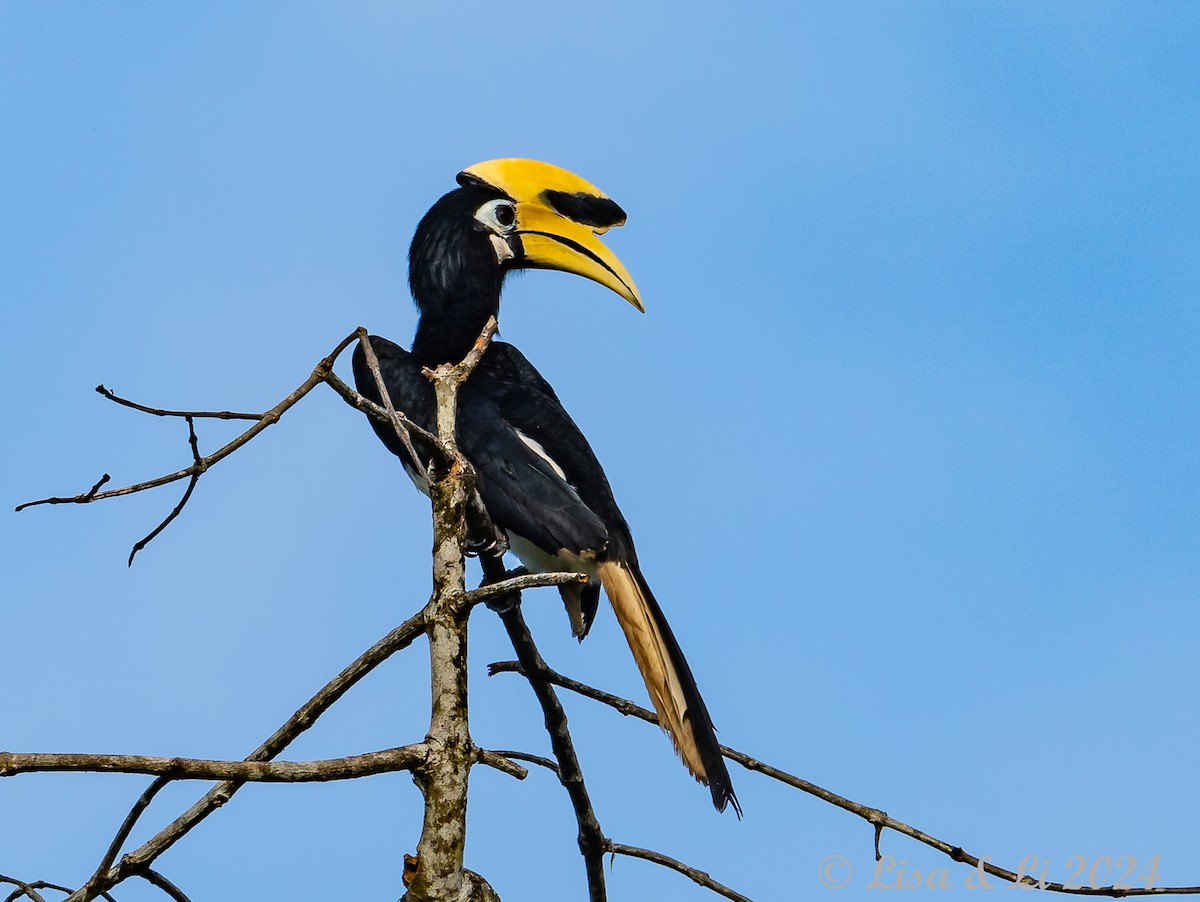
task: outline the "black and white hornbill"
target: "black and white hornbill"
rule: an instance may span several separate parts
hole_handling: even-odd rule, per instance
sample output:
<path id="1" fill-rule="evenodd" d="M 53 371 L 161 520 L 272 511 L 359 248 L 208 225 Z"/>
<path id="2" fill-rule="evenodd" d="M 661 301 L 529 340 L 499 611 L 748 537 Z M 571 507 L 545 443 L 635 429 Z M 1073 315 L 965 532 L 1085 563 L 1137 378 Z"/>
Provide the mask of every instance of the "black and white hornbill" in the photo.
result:
<path id="1" fill-rule="evenodd" d="M 738 806 L 709 715 L 688 664 L 640 570 L 631 534 L 594 452 L 545 379 L 514 346 L 493 341 L 459 394 L 457 444 L 476 469 L 478 491 L 495 524 L 506 532 L 510 547 L 531 571 L 575 571 L 589 575 L 589 584 L 561 589 L 575 636 L 582 640 L 593 623 L 602 584 L 637 662 L 660 720 L 692 775 L 709 786 L 717 809 Z M 544 268 L 574 273 L 600 282 L 642 311 L 642 301 L 627 270 L 597 236 L 627 218 L 619 205 L 588 182 L 559 167 L 524 159 L 501 159 L 475 165 L 458 174 L 459 187 L 440 198 L 421 220 L 410 248 L 410 286 L 420 317 L 411 353 L 382 338 L 371 338 L 392 403 L 423 428 L 434 430 L 434 393 L 421 368 L 462 360 L 491 316 L 497 315 L 504 276 L 514 269 Z M 423 491 L 419 470 L 391 428 L 372 420 L 376 432 Z M 360 347 L 352 358 L 358 391 L 378 402 L 379 393 Z"/>

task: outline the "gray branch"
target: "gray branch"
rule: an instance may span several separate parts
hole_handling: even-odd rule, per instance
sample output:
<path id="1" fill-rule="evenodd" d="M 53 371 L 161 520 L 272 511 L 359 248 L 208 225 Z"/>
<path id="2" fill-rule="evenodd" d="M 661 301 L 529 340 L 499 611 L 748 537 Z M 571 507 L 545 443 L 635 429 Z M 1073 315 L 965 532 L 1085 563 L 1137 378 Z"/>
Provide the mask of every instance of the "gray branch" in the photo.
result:
<path id="1" fill-rule="evenodd" d="M 247 782 L 289 783 L 337 781 L 418 768 L 424 761 L 426 750 L 424 742 L 402 747 L 332 759 L 296 762 L 280 761 L 222 760 L 112 754 L 26 753 L 0 752 L 0 778 L 35 772 L 80 772 L 142 774 L 162 777 L 168 780 L 221 780 Z"/>

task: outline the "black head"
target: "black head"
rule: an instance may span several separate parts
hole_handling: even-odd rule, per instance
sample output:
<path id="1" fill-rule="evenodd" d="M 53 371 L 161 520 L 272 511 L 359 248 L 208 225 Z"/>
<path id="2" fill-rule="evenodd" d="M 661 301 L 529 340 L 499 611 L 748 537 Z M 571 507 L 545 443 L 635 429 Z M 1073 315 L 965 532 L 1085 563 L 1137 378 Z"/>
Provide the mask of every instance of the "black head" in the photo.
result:
<path id="1" fill-rule="evenodd" d="M 417 227 L 409 252 L 409 285 L 420 313 L 444 314 L 469 300 L 473 306 L 489 309 L 492 316 L 497 312 L 506 261 L 500 259 L 493 242 L 493 232 L 476 215 L 489 203 L 507 200 L 503 194 L 490 187 L 468 186 L 451 191 L 438 200 L 424 216 Z"/>
<path id="2" fill-rule="evenodd" d="M 444 195 L 420 220 L 410 250 L 409 286 L 422 317 L 413 351 L 447 360 L 458 360 L 478 335 L 489 316 L 498 315 L 500 291 L 505 274 L 512 269 L 531 268 L 555 269 L 582 275 L 605 285 L 642 310 L 640 297 L 627 270 L 597 236 L 624 221 L 625 214 L 617 204 L 593 186 L 565 170 L 532 160 L 502 159 L 476 165 L 459 174 L 460 187 Z"/>

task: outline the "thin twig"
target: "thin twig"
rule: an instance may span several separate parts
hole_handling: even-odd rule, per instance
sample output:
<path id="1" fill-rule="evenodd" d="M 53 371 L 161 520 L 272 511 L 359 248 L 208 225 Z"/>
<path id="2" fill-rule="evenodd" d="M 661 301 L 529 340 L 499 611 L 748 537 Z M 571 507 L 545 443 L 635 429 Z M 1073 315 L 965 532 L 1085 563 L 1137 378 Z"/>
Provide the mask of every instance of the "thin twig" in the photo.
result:
<path id="1" fill-rule="evenodd" d="M 472 606 L 527 589 L 564 585 L 574 583 L 587 583 L 588 577 L 584 574 L 564 572 L 562 573 L 545 573 L 527 574 L 508 578 L 496 583 L 487 583 L 475 589 L 465 592 L 460 600 L 465 604 Z"/>
<path id="2" fill-rule="evenodd" d="M 45 900 L 36 890 L 38 884 L 29 884 L 19 880 L 0 874 L 0 883 L 6 883 L 17 887 L 5 900 L 5 902 L 13 902 L 22 896 L 26 896 L 34 902 L 45 902 Z"/>
<path id="3" fill-rule="evenodd" d="M 475 758 L 480 763 L 507 774 L 519 780 L 524 780 L 528 775 L 528 770 L 512 761 L 510 756 L 488 750 L 477 748 L 475 752 Z"/>
<path id="4" fill-rule="evenodd" d="M 127 566 L 131 567 L 136 555 L 164 530 L 181 512 L 189 500 L 201 476 L 205 471 L 206 467 L 198 449 L 198 440 L 195 429 L 193 418 L 187 414 L 186 419 L 189 432 L 189 444 L 193 457 L 193 471 L 183 495 L 177 504 L 161 523 L 146 536 L 134 545 L 128 558 Z"/>
<path id="5" fill-rule="evenodd" d="M 81 891 L 86 893 L 94 888 L 101 882 L 116 859 L 141 815 L 149 806 L 157 794 L 170 782 L 170 778 L 160 777 L 151 783 L 134 804 L 119 828 L 103 858 Z M 3 764 L 4 754 L 0 752 L 0 776 L 5 774 Z"/>
<path id="6" fill-rule="evenodd" d="M 68 887 L 42 880 L 23 885 L 35 890 L 44 889 L 48 889 L 69 894 L 72 890 Z M 4 877 L 0 875 L 0 883 L 9 882 L 18 882 Z M 18 889 L 14 895 L 8 898 L 18 898 L 20 894 L 25 891 Z"/>
<path id="7" fill-rule="evenodd" d="M 457 364 L 442 364 L 435 368 L 423 368 L 423 374 L 431 380 L 437 380 L 443 377 L 439 374 L 439 370 L 445 371 L 445 377 L 459 383 L 465 382 L 479 363 L 498 330 L 498 322 L 495 316 L 491 316 L 466 356 Z"/>
<path id="8" fill-rule="evenodd" d="M 161 417 L 177 417 L 208 418 L 228 420 L 259 420 L 263 414 L 225 411 L 206 412 L 202 411 L 179 411 L 149 407 L 119 396 L 102 384 L 96 386 L 95 391 L 115 403 L 149 414 Z"/>
<path id="9" fill-rule="evenodd" d="M 525 752 L 510 750 L 493 750 L 493 754 L 513 760 L 519 760 L 538 765 L 549 770 L 554 773 L 557 778 L 560 774 L 560 770 L 557 764 L 551 759 Z"/>
<path id="10" fill-rule="evenodd" d="M 191 902 L 187 895 L 177 886 L 156 870 L 147 868 L 138 875 L 166 893 L 175 902 Z"/>
<path id="11" fill-rule="evenodd" d="M 100 479 L 86 492 L 75 496 L 65 497 L 52 497 L 35 501 L 25 502 L 15 507 L 15 512 L 20 512 L 26 508 L 45 504 L 88 503 L 94 500 L 100 488 L 110 481 L 112 476 L 105 472 Z"/>
<path id="12" fill-rule="evenodd" d="M 366 330 L 361 325 L 357 331 L 359 342 L 369 369 L 373 377 L 389 421 L 395 434 L 409 454 L 420 477 L 428 482 L 427 467 L 413 444 L 409 426 L 416 426 L 405 416 L 400 414 L 394 406 L 381 371 L 377 356 L 373 348 Z"/>
<path id="13" fill-rule="evenodd" d="M 736 902 L 753 902 L 749 898 L 722 884 L 712 878 L 708 873 L 691 867 L 675 859 L 655 851 L 608 841 L 606 851 L 613 855 L 622 855 L 650 861 L 673 870 L 686 876 L 699 885 Z"/>
<path id="14" fill-rule="evenodd" d="M 477 489 L 472 488 L 468 503 L 468 523 L 471 529 L 474 547 L 488 553 L 503 554 L 507 549 L 507 539 L 491 522 Z M 393 424 L 393 419 L 386 408 L 366 397 L 349 386 L 334 373 L 330 372 L 325 381 L 346 403 L 385 424 Z M 430 454 L 437 458 L 439 463 L 445 465 L 447 460 L 436 435 L 424 429 L 393 408 L 393 412 L 399 417 L 410 434 L 419 437 L 425 442 Z M 390 402 L 386 386 L 382 386 L 379 394 Z M 415 454 L 414 449 L 409 449 L 410 454 Z M 474 548 L 467 553 L 475 553 Z"/>
<path id="15" fill-rule="evenodd" d="M 28 884 L 0 874 L 0 884 L 7 883 L 15 885 L 19 887 L 4 900 L 4 902 L 13 902 L 23 895 L 34 900 L 40 900 L 43 898 L 35 890 L 48 889 L 68 894 L 73 891 L 68 887 L 43 880 L 39 880 Z M 114 898 L 106 892 L 100 896 L 109 902 L 117 902 Z"/>
<path id="16" fill-rule="evenodd" d="M 221 448 L 184 469 L 149 480 L 115 489 L 70 497 L 56 497 L 27 502 L 19 506 L 18 510 L 45 504 L 75 503 L 80 504 L 128 495 L 165 485 L 190 477 L 199 469 L 207 470 L 243 446 L 281 418 L 283 414 L 327 378 L 337 357 L 358 337 L 355 331 L 341 341 L 330 354 L 319 362 L 306 380 L 271 409 L 261 414 L 252 426 Z"/>
<path id="17" fill-rule="evenodd" d="M 485 553 L 502 554 L 507 550 L 507 537 L 493 525 L 476 487 L 472 487 L 468 500 L 467 516 L 472 538 L 472 547 L 467 553 L 474 554 L 480 551 Z M 353 389 L 331 371 L 325 381 L 345 402 L 382 423 L 394 425 L 393 417 L 385 407 L 378 404 Z M 436 435 L 424 429 L 393 407 L 392 412 L 399 417 L 408 432 L 420 438 L 425 442 L 430 454 L 437 458 L 439 463 L 447 465 L 448 461 Z M 390 397 L 385 385 L 377 383 L 380 395 L 391 404 Z M 405 447 L 415 458 L 415 449 Z M 368 346 L 364 343 L 364 355 Z"/>
<path id="18" fill-rule="evenodd" d="M 358 392 L 334 373 L 330 372 L 325 380 L 326 384 L 336 392 L 349 405 L 360 410 L 374 419 L 386 424 L 391 424 L 391 419 L 386 409 Z M 399 415 L 403 417 L 410 432 L 430 444 L 431 452 L 438 453 L 437 437 L 397 411 Z"/>

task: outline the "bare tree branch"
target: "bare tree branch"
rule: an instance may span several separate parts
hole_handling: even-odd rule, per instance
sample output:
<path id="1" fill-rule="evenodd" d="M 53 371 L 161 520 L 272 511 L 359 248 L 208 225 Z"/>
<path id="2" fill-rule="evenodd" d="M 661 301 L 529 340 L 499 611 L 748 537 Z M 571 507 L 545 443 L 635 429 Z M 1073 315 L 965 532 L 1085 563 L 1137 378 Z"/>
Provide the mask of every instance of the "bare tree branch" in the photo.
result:
<path id="1" fill-rule="evenodd" d="M 331 706 L 359 681 L 394 653 L 406 647 L 426 631 L 423 611 L 395 628 L 371 647 L 320 690 L 248 757 L 247 761 L 267 761 L 278 755 L 298 736 L 310 727 Z M 91 894 L 73 893 L 67 902 L 86 902 L 95 897 L 95 889 L 107 890 L 121 881 L 142 871 L 211 813 L 226 803 L 244 783 L 236 780 L 226 780 L 217 785 L 195 804 L 136 850 L 125 855 L 98 883 Z"/>
<path id="2" fill-rule="evenodd" d="M 334 373 L 330 372 L 325 381 L 348 405 L 381 422 L 387 424 L 391 422 L 390 416 L 384 407 L 365 397 L 352 388 Z M 411 432 L 421 437 L 428 442 L 437 443 L 436 437 L 411 421 L 408 421 Z M 436 443 L 431 446 L 436 451 Z"/>
<path id="3" fill-rule="evenodd" d="M 544 721 L 558 765 L 557 770 L 560 781 L 568 793 L 578 826 L 577 842 L 584 860 L 591 902 L 607 902 L 603 860 L 605 838 L 591 802 L 569 730 L 565 712 L 548 680 L 541 679 L 540 675 L 549 671 L 534 642 L 518 603 L 514 603 L 499 615 L 517 654 L 528 673 L 536 675 L 528 679 L 543 711 Z M 503 566 L 499 559 L 481 558 L 486 575 L 503 573 Z"/>
<path id="4" fill-rule="evenodd" d="M 116 833 L 100 863 L 81 889 L 84 894 L 92 893 L 102 881 L 121 851 L 138 820 L 159 792 L 171 781 L 167 778 L 161 777 L 151 783 L 134 804 Z M 4 773 L 2 765 L 0 767 L 0 776 Z"/>
<path id="5" fill-rule="evenodd" d="M 547 769 L 554 773 L 557 778 L 561 774 L 558 765 L 552 760 L 548 758 L 521 751 L 507 750 L 493 750 L 492 754 L 513 760 L 518 760 L 532 763 Z"/>
<path id="6" fill-rule="evenodd" d="M 505 773 L 519 780 L 524 780 L 528 775 L 528 770 L 511 760 L 511 756 L 480 748 L 475 749 L 475 761 Z"/>
<path id="7" fill-rule="evenodd" d="M 178 411 L 149 407 L 118 396 L 104 385 L 96 385 L 95 391 L 110 400 L 120 405 L 145 413 L 161 417 L 175 417 L 210 418 L 228 420 L 261 420 L 262 414 L 225 411 L 208 412 L 202 411 Z"/>
<path id="8" fill-rule="evenodd" d="M 739 902 L 751 902 L 746 897 L 713 879 L 708 874 L 661 853 L 613 842 L 604 835 L 590 802 L 569 732 L 565 714 L 550 684 L 558 675 L 547 666 L 538 651 L 517 604 L 500 615 L 522 663 L 512 662 L 508 665 L 491 665 L 489 674 L 511 669 L 524 674 L 535 673 L 546 675 L 546 679 L 528 678 L 542 704 L 547 729 L 559 764 L 520 752 L 505 752 L 501 754 L 546 766 L 555 772 L 571 798 L 579 829 L 579 845 L 584 856 L 591 902 L 604 902 L 606 895 L 602 857 L 605 852 L 642 858 L 670 868 L 687 876 L 698 884 Z M 496 562 L 484 559 L 485 575 L 490 570 L 498 574 Z M 601 872 L 597 880 L 592 872 L 598 857 Z M 515 581 L 507 580 L 493 585 L 498 586 Z"/>
<path id="9" fill-rule="evenodd" d="M 198 440 L 195 430 L 194 421 L 191 415 L 185 416 L 189 432 L 189 443 L 193 458 L 193 471 L 183 495 L 178 503 L 162 522 L 147 535 L 133 546 L 127 561 L 127 566 L 132 566 L 135 556 L 166 528 L 180 513 L 189 500 L 198 482 L 207 467 L 198 452 Z"/>
<path id="10" fill-rule="evenodd" d="M 102 479 L 88 493 L 73 497 L 44 499 L 21 506 L 50 503 L 88 503 L 151 489 L 187 477 L 188 485 L 181 500 L 163 522 L 134 547 L 130 560 L 169 525 L 185 507 L 200 477 L 207 469 L 253 439 L 322 381 L 326 381 L 351 405 L 390 422 L 410 448 L 412 431 L 433 438 L 395 411 L 374 361 L 384 406 L 380 408 L 350 389 L 332 373 L 334 360 L 357 338 L 364 342 L 364 353 L 374 358 L 366 332 L 360 328 L 342 342 L 314 368 L 307 380 L 274 407 L 261 414 L 238 414 L 228 411 L 173 411 L 135 403 L 101 387 L 100 394 L 115 402 L 152 415 L 182 417 L 188 422 L 192 464 L 184 470 L 114 490 L 99 491 L 108 478 Z M 145 772 L 164 774 L 163 780 L 176 778 L 183 771 L 224 781 L 184 814 L 114 867 L 112 861 L 131 828 L 162 784 L 157 782 L 126 819 L 92 880 L 70 897 L 77 902 L 90 899 L 126 877 L 138 873 L 214 809 L 225 803 L 246 779 L 297 778 L 294 769 L 255 766 L 274 756 L 375 663 L 351 677 L 346 671 L 323 691 L 324 700 L 314 699 L 245 762 L 189 762 L 109 759 L 107 766 L 136 767 Z M 462 364 L 441 367 L 434 380 L 439 399 L 441 436 L 431 444 L 433 455 L 452 462 L 444 477 L 455 507 L 470 512 L 475 533 L 490 537 L 487 547 L 503 551 L 506 539 L 493 526 L 474 487 L 471 466 L 458 454 L 454 438 L 456 392 L 481 359 L 497 327 L 493 317 Z M 406 645 L 418 631 L 430 635 L 431 658 L 453 666 L 442 671 L 447 674 L 465 666 L 465 624 L 471 608 L 461 579 L 450 578 L 416 619 L 417 630 L 403 640 Z M 460 754 L 448 754 L 443 761 L 461 769 L 462 821 L 465 825 L 465 785 L 470 766 L 479 759 L 518 777 L 527 771 L 509 760 L 478 753 L 470 740 L 465 718 L 465 678 L 462 674 L 439 688 L 461 681 L 463 689 L 460 719 L 453 704 L 439 706 L 438 686 L 434 685 L 434 725 L 446 737 L 455 738 Z M 250 428 L 206 458 L 199 454 L 193 416 L 254 420 Z M 456 556 L 462 571 L 466 536 L 465 517 L 454 513 L 446 521 L 447 552 L 442 563 Z M 452 786 L 455 780 L 422 781 L 424 787 Z M 453 878 L 462 883 L 461 847 Z M 434 759 L 448 745 L 436 745 Z M 436 864 L 437 856 L 425 855 L 425 861 Z M 422 760 L 417 769 L 425 771 L 429 762 Z M 436 829 L 423 835 L 438 836 Z"/>
<path id="11" fill-rule="evenodd" d="M 19 504 L 14 508 L 15 512 L 19 512 L 29 507 L 47 504 L 53 505 L 58 504 L 72 503 L 77 504 L 88 503 L 94 500 L 101 487 L 111 481 L 111 476 L 105 472 L 98 481 L 86 492 L 75 496 L 63 497 L 53 497 Z"/>
<path id="12" fill-rule="evenodd" d="M 77 772 L 141 774 L 159 776 L 131 813 L 142 811 L 161 787 L 156 784 L 178 780 L 222 780 L 244 782 L 288 783 L 337 781 L 419 768 L 424 761 L 427 750 L 424 742 L 391 749 L 336 758 L 297 762 L 285 761 L 227 760 L 111 754 L 17 753 L 0 752 L 0 778 L 35 772 Z M 487 763 L 514 775 L 523 775 L 524 770 L 513 765 L 503 766 L 489 756 Z M 128 835 L 128 830 L 123 828 L 119 840 Z"/>
<path id="13" fill-rule="evenodd" d="M 722 755 L 746 768 L 784 783 L 863 818 L 876 829 L 875 859 L 879 858 L 878 835 L 885 828 L 910 837 L 946 855 L 956 862 L 964 863 L 1005 881 L 1065 894 L 1123 897 L 1132 896 L 1200 894 L 1200 886 L 1172 887 L 1077 887 L 1054 882 L 1042 883 L 1033 878 L 995 865 L 899 820 L 878 809 L 855 802 L 729 747 L 721 746 Z M 540 679 L 607 705 L 628 716 L 632 716 L 657 726 L 658 718 L 654 713 L 628 700 L 564 676 L 544 666 L 538 671 Z M 489 666 L 489 674 L 508 673 L 528 673 L 522 662 L 497 662 Z"/>
<path id="14" fill-rule="evenodd" d="M 543 587 L 558 586 L 573 583 L 585 583 L 589 578 L 584 574 L 565 572 L 563 573 L 544 573 L 526 574 L 510 577 L 495 583 L 487 583 L 475 589 L 465 592 L 461 599 L 463 603 L 472 606 L 509 595 L 526 589 Z"/>
<path id="15" fill-rule="evenodd" d="M 17 886 L 16 890 L 6 897 L 5 902 L 14 902 L 22 896 L 25 896 L 34 902 L 47 902 L 37 891 L 37 888 L 53 888 L 44 883 L 34 884 L 28 884 L 22 881 L 0 874 L 0 884 L 7 884 Z"/>
<path id="16" fill-rule="evenodd" d="M 272 408 L 256 416 L 256 422 L 251 427 L 221 448 L 184 469 L 153 479 L 112 490 L 91 492 L 73 497 L 52 497 L 24 503 L 18 506 L 17 510 L 44 504 L 77 503 L 88 503 L 131 494 L 171 483 L 204 472 L 246 444 L 264 430 L 278 421 L 282 415 L 328 377 L 337 358 L 358 336 L 357 330 L 342 340 L 329 355 L 320 361 L 306 380 Z M 178 412 L 165 412 L 166 415 L 174 415 Z"/>
<path id="17" fill-rule="evenodd" d="M 147 868 L 138 875 L 163 891 L 175 902 L 191 902 L 187 895 L 177 886 L 156 870 Z"/>
<path id="18" fill-rule="evenodd" d="M 374 351 L 367 332 L 364 327 L 359 327 L 358 336 L 368 367 L 371 372 L 386 413 L 388 422 L 392 425 L 394 433 L 408 452 L 419 475 L 428 482 L 428 472 L 421 455 L 417 453 L 411 438 L 412 432 L 418 430 L 436 448 L 436 438 L 418 427 L 405 416 L 396 410 L 391 399 L 381 371 L 377 356 Z"/>
<path id="19" fill-rule="evenodd" d="M 442 441 L 454 441 L 457 388 L 468 379 L 482 358 L 498 329 L 498 323 L 495 316 L 491 316 L 463 360 L 456 364 L 441 364 L 435 368 L 424 368 L 422 373 L 436 385 L 443 384 L 447 390 L 443 397 L 449 402 L 445 404 L 439 403 L 438 434 Z M 453 391 L 449 390 L 453 384 Z"/>
<path id="20" fill-rule="evenodd" d="M 607 840 L 606 851 L 613 855 L 622 855 L 650 861 L 673 870 L 686 876 L 699 885 L 736 902 L 753 902 L 749 898 L 722 884 L 712 878 L 708 873 L 691 867 L 675 859 L 655 851 L 613 842 Z"/>
<path id="21" fill-rule="evenodd" d="M 13 902 L 23 896 L 30 899 L 46 901 L 36 890 L 47 889 L 68 894 L 73 891 L 68 887 L 43 880 L 39 880 L 31 883 L 25 883 L 10 877 L 0 875 L 0 884 L 6 884 L 16 885 L 17 889 L 5 898 L 4 902 Z M 109 893 L 104 893 L 100 896 L 108 902 L 117 902 Z"/>
<path id="22" fill-rule="evenodd" d="M 479 754 L 469 734 L 467 679 L 467 623 L 471 606 L 464 603 L 468 502 L 474 494 L 474 472 L 459 452 L 455 440 L 458 391 L 482 356 L 497 328 L 492 316 L 466 358 L 457 365 L 443 364 L 424 373 L 432 380 L 436 396 L 438 440 L 446 461 L 428 471 L 428 486 L 433 508 L 433 594 L 425 610 L 430 651 L 431 717 L 426 741 L 430 751 L 418 778 L 424 797 L 424 819 L 416 857 L 416 867 L 404 898 L 416 902 L 436 902 L 459 899 L 467 892 L 464 861 L 469 773 Z M 381 376 L 377 382 L 386 409 L 393 409 Z"/>
<path id="23" fill-rule="evenodd" d="M 385 423 L 391 424 L 419 467 L 425 469 L 412 444 L 411 435 L 421 436 L 434 456 L 447 460 L 438 438 L 413 422 L 395 408 L 387 394 L 378 363 L 365 329 L 360 326 L 315 366 L 308 379 L 275 406 L 260 414 L 240 413 L 228 411 L 183 411 L 154 408 L 120 397 L 101 384 L 96 390 L 103 396 L 123 406 L 157 416 L 187 419 L 193 458 L 191 466 L 161 477 L 102 492 L 100 488 L 111 480 L 107 473 L 87 492 L 72 496 L 56 496 L 23 503 L 15 507 L 18 512 L 33 506 L 63 504 L 85 504 L 149 490 L 186 478 L 190 481 L 179 503 L 155 529 L 132 548 L 128 563 L 178 517 L 190 499 L 200 477 L 212 466 L 247 443 L 275 422 L 319 383 L 326 382 L 350 405 Z M 385 405 L 377 405 L 351 388 L 333 372 L 333 365 L 340 354 L 357 338 L 361 341 Z M 240 419 L 254 421 L 254 425 L 208 457 L 200 457 L 193 423 L 195 418 Z M 482 547 L 502 553 L 506 548 L 506 537 L 493 527 L 477 492 L 472 488 L 468 502 L 468 519 Z M 492 321 L 453 376 L 461 383 L 478 362 L 496 329 Z"/>

